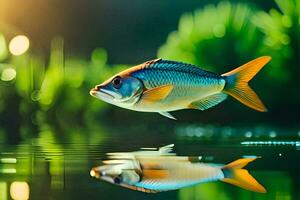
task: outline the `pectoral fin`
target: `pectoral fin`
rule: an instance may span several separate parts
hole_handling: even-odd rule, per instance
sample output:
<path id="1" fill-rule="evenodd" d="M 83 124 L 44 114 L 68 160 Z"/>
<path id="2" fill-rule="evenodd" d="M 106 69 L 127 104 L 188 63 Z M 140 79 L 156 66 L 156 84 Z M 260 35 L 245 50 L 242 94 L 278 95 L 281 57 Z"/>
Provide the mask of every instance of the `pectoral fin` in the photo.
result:
<path id="1" fill-rule="evenodd" d="M 142 101 L 147 102 L 156 102 L 164 99 L 169 95 L 173 88 L 173 85 L 170 84 L 168 85 L 161 86 L 147 90 L 144 92 L 141 98 Z"/>
<path id="2" fill-rule="evenodd" d="M 158 113 L 168 118 L 175 120 L 178 120 L 176 118 L 169 113 L 167 112 L 160 112 Z"/>
<path id="3" fill-rule="evenodd" d="M 143 162 L 141 165 L 143 169 L 152 169 L 153 171 L 153 169 L 157 170 L 161 170 L 163 168 L 158 164 L 160 163 L 154 162 Z"/>
<path id="4" fill-rule="evenodd" d="M 227 97 L 227 95 L 223 93 L 218 93 L 213 95 L 212 95 L 202 99 L 198 101 L 193 102 L 187 107 L 189 108 L 203 110 L 205 110 L 214 106 L 220 103 L 226 99 Z"/>
<path id="5" fill-rule="evenodd" d="M 169 172 L 168 170 L 160 169 L 156 170 L 158 169 L 147 169 L 143 170 L 143 179 L 151 179 L 160 180 L 165 179 L 169 177 Z"/>
<path id="6" fill-rule="evenodd" d="M 145 162 L 141 163 L 142 169 L 143 179 L 163 179 L 168 177 L 169 176 L 169 172 L 168 170 L 163 168 L 159 163 L 154 161 L 149 161 L 151 162 Z"/>

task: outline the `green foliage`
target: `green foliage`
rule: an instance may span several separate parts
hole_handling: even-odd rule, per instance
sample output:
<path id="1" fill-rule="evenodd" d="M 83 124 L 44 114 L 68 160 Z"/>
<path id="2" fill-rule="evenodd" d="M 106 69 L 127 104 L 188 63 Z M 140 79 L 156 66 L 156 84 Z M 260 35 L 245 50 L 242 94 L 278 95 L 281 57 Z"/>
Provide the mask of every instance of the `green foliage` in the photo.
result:
<path id="1" fill-rule="evenodd" d="M 50 60 L 49 66 L 45 74 L 39 93 L 39 102 L 41 106 L 47 108 L 53 104 L 58 96 L 61 89 L 62 89 L 64 82 L 64 64 L 63 45 L 63 41 L 61 38 L 53 39 Z"/>
<path id="2" fill-rule="evenodd" d="M 8 55 L 6 43 L 5 37 L 0 33 L 0 61 L 4 60 L 7 56 Z"/>
<path id="3" fill-rule="evenodd" d="M 158 51 L 158 56 L 163 58 L 188 62 L 219 73 L 225 72 L 259 56 L 266 55 L 270 55 L 272 59 L 268 66 L 263 70 L 264 76 L 268 78 L 268 82 L 264 82 L 260 79 L 254 82 L 258 87 L 258 91 L 268 89 L 269 95 L 262 95 L 264 100 L 269 98 L 271 106 L 278 107 L 283 101 L 288 103 L 291 108 L 297 106 L 300 99 L 300 92 L 296 85 L 298 85 L 300 70 L 298 65 L 300 54 L 300 1 L 294 0 L 276 0 L 279 10 L 273 8 L 268 12 L 250 6 L 246 4 L 236 4 L 225 1 L 215 5 L 208 5 L 203 8 L 192 13 L 183 15 L 180 19 L 177 31 L 170 33 L 166 42 Z M 275 99 L 269 94 L 278 94 L 279 90 L 283 96 Z M 289 97 L 291 93 L 297 97 L 293 98 Z"/>
<path id="4" fill-rule="evenodd" d="M 224 69 L 227 70 L 257 56 L 257 49 L 261 42 L 261 34 L 254 24 L 249 20 L 253 14 L 252 8 L 244 4 L 232 4 L 228 2 L 222 2 L 217 5 L 209 5 L 200 10 L 195 11 L 193 14 L 186 14 L 182 16 L 179 23 L 178 30 L 170 34 L 165 44 L 158 50 L 158 56 L 166 59 L 179 60 L 198 65 L 208 69 L 220 72 L 224 72 Z"/>
<path id="5" fill-rule="evenodd" d="M 274 80 L 286 82 L 296 77 L 290 77 L 299 74 L 299 69 L 296 65 L 299 54 L 300 38 L 299 28 L 300 24 L 300 2 L 292 0 L 275 0 L 280 10 L 271 9 L 269 13 L 262 10 L 252 8 L 245 4 L 232 4 L 228 2 L 222 2 L 217 5 L 209 5 L 200 10 L 195 11 L 193 14 L 186 14 L 182 16 L 179 23 L 178 30 L 170 34 L 165 44 L 158 50 L 158 56 L 165 58 L 185 61 L 191 63 L 221 72 L 227 71 L 229 67 L 237 66 L 246 61 L 261 55 L 270 55 L 273 59 L 268 70 L 268 75 Z"/>
<path id="6" fill-rule="evenodd" d="M 264 90 L 267 85 L 270 89 L 269 94 L 277 94 L 280 90 L 291 107 L 296 106 L 300 97 L 300 93 L 296 86 L 299 78 L 300 70 L 298 63 L 300 52 L 300 2 L 295 0 L 275 0 L 280 10 L 272 9 L 268 12 L 246 4 L 223 1 L 216 5 L 210 4 L 199 10 L 184 14 L 180 19 L 177 31 L 170 33 L 166 42 L 158 51 L 158 56 L 162 58 L 188 62 L 219 73 L 225 72 L 244 63 L 249 60 L 262 55 L 271 55 L 273 59 L 265 71 L 269 80 L 265 83 L 260 80 L 255 81 L 259 89 Z M 81 124 L 102 130 L 98 122 L 100 116 L 108 111 L 108 104 L 97 101 L 88 95 L 90 89 L 127 66 L 119 65 L 111 66 L 107 65 L 108 55 L 104 49 L 98 48 L 92 51 L 90 61 L 79 57 L 65 57 L 64 50 L 63 38 L 56 38 L 52 40 L 48 64 L 44 56 L 29 52 L 19 56 L 14 56 L 9 54 L 5 37 L 0 33 L 0 115 L 1 133 L 8 129 L 12 132 L 21 131 L 21 136 L 25 137 L 32 127 L 45 131 L 52 129 L 53 124 L 63 130 L 71 128 L 75 129 Z M 262 97 L 272 102 L 274 107 L 281 104 L 281 98 L 274 99 L 268 94 Z M 297 97 L 287 98 L 291 92 Z"/>
<path id="7" fill-rule="evenodd" d="M 76 129 L 76 124 L 82 124 L 91 125 L 92 129 L 96 128 L 103 129 L 99 126 L 95 126 L 96 122 L 96 117 L 103 112 L 108 105 L 99 101 L 95 101 L 89 94 L 89 90 L 97 84 L 111 76 L 125 67 L 119 66 L 112 67 L 107 65 L 107 55 L 105 50 L 101 49 L 95 49 L 91 56 L 91 61 L 84 60 L 79 58 L 65 58 L 63 51 L 63 42 L 62 38 L 55 38 L 51 44 L 51 51 L 49 65 L 47 66 L 43 57 L 37 55 L 29 52 L 19 56 L 11 56 L 7 62 L 0 63 L 0 100 L 0 125 L 10 127 L 13 125 L 6 123 L 10 121 L 22 121 L 22 126 L 16 127 L 21 133 L 21 137 L 25 138 L 31 132 L 33 125 L 37 125 L 38 129 L 48 131 L 53 126 L 63 130 L 70 129 Z M 15 73 L 9 80 L 11 71 Z M 20 115 L 20 119 L 14 117 Z"/>
<path id="8" fill-rule="evenodd" d="M 297 62 L 299 58 L 300 52 L 300 1 L 294 0 L 275 0 L 280 10 L 272 9 L 271 8 L 270 12 L 258 11 L 256 15 L 253 18 L 253 23 L 257 25 L 264 35 L 261 52 L 271 55 L 273 59 L 270 70 L 270 76 L 275 79 L 282 81 L 286 83 L 292 79 L 296 80 L 297 77 L 300 71 Z"/>

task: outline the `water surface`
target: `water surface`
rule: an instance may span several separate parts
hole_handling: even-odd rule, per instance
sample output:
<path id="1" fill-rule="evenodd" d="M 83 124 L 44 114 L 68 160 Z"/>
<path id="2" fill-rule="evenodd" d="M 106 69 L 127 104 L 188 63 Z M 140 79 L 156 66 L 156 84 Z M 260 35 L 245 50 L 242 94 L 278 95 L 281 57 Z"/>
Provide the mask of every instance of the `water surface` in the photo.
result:
<path id="1" fill-rule="evenodd" d="M 300 144 L 297 130 L 274 130 L 270 128 L 241 128 L 206 126 L 183 126 L 172 129 L 154 131 L 150 133 L 142 130 L 129 130 L 125 131 L 120 129 L 108 130 L 97 132 L 58 133 L 51 131 L 42 131 L 35 137 L 21 141 L 17 144 L 0 144 L 0 200 L 15 199 L 22 197 L 28 197 L 32 199 L 126 199 L 176 199 L 180 200 L 199 199 L 203 200 L 216 199 L 220 200 L 239 199 L 300 199 L 300 186 L 299 182 Z M 146 194 L 113 185 L 90 177 L 89 171 L 93 167 L 101 164 L 101 160 L 106 159 L 105 153 L 120 151 L 135 151 L 142 147 L 157 147 L 173 143 L 175 144 L 175 152 L 179 155 L 187 155 L 202 156 L 203 162 L 221 163 L 225 164 L 244 156 L 260 156 L 263 157 L 250 164 L 246 167 L 263 186 L 269 191 L 266 195 L 247 191 L 221 182 L 207 183 L 175 191 L 164 192 L 156 194 Z"/>

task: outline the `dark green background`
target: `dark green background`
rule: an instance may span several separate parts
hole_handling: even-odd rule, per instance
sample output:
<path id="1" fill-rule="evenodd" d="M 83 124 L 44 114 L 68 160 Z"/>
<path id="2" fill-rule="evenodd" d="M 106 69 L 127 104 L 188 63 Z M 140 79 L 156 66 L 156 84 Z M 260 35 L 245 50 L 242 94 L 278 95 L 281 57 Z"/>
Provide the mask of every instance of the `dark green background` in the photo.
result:
<path id="1" fill-rule="evenodd" d="M 0 0 L 0 38 L 5 39 L 5 44 L 0 42 L 0 52 L 6 52 L 5 56 L 0 58 L 0 199 L 11 199 L 9 191 L 12 183 L 16 181 L 28 182 L 30 189 L 30 199 L 109 199 L 196 199 L 299 199 L 299 140 L 300 92 L 299 88 L 300 72 L 299 64 L 300 52 L 300 0 L 239 1 L 153 0 L 91 0 L 87 1 L 79 0 Z M 143 113 L 122 109 L 97 100 L 89 95 L 89 90 L 112 75 L 129 67 L 157 57 L 191 63 L 219 74 L 226 72 L 262 55 L 272 56 L 272 60 L 250 83 L 270 111 L 266 113 L 260 113 L 246 107 L 232 98 L 217 106 L 206 111 L 190 110 L 171 112 L 179 120 L 173 121 L 155 113 Z M 267 188 L 268 193 L 263 195 L 250 192 L 221 183 L 211 183 L 176 191 L 152 195 L 142 194 L 98 181 L 89 176 L 89 170 L 105 158 L 105 153 L 116 151 L 133 151 L 143 147 L 156 147 L 175 142 L 178 155 L 203 155 L 205 162 L 226 163 L 246 155 L 257 155 L 263 158 L 249 165 L 249 169 L 260 182 Z M 30 49 L 20 56 L 13 56 L 8 50 L 8 45 L 12 38 L 21 34 L 26 35 L 30 41 Z M 3 71 L 13 69 L 16 73 L 16 77 L 9 81 L 2 80 Z M 15 159 L 17 163 L 6 163 L 5 158 Z"/>

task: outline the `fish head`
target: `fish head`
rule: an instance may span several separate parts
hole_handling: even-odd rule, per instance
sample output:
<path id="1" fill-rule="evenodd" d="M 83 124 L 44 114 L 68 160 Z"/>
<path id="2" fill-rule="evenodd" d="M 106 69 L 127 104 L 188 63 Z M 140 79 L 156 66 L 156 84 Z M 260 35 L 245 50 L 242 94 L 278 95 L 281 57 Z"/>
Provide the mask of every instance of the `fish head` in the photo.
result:
<path id="1" fill-rule="evenodd" d="M 113 184 L 120 184 L 121 180 L 121 178 L 122 170 L 109 166 L 103 165 L 105 166 L 100 166 L 92 168 L 90 172 L 90 175 L 95 178 L 100 179 Z"/>
<path id="2" fill-rule="evenodd" d="M 90 90 L 90 94 L 95 97 L 108 103 L 122 107 L 128 107 L 132 105 L 138 101 L 143 92 L 144 86 L 141 80 L 130 75 L 121 75 L 121 74 L 113 77 L 109 79 L 101 84 Z"/>

